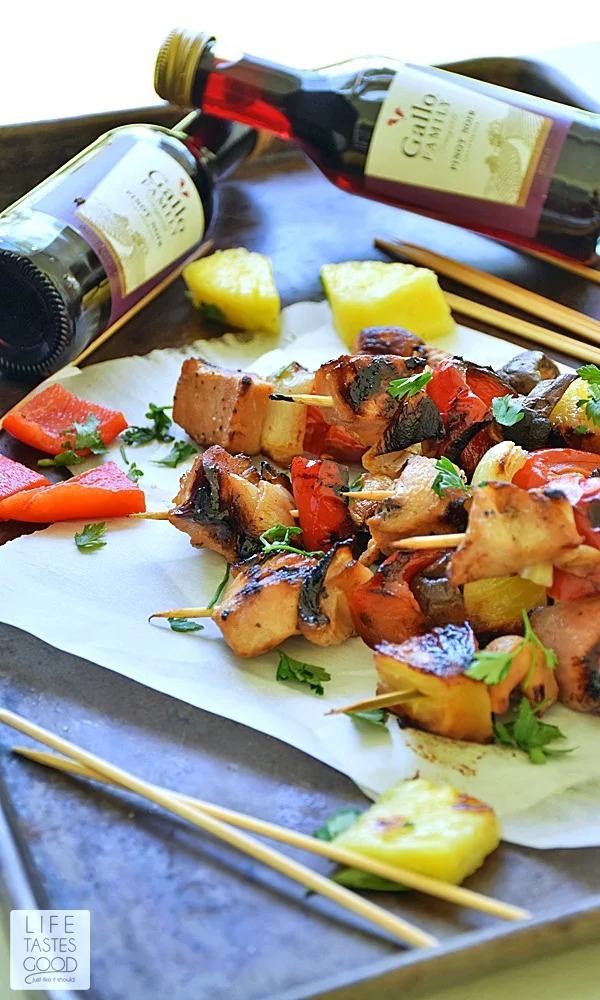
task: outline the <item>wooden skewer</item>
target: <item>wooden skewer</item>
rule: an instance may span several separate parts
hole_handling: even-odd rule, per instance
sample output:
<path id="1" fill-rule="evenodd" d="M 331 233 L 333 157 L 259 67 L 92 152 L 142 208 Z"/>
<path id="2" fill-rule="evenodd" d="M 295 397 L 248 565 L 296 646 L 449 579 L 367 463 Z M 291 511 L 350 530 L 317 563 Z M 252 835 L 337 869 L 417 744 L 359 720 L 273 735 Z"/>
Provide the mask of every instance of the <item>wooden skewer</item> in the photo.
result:
<path id="1" fill-rule="evenodd" d="M 70 757 L 104 777 L 111 780 L 224 841 L 297 882 L 325 896 L 349 910 L 373 923 L 381 929 L 414 946 L 431 947 L 438 944 L 437 939 L 409 922 L 392 914 L 270 847 L 201 810 L 175 797 L 167 791 L 152 785 L 95 755 L 90 753 L 9 711 L 0 708 L 0 721 L 13 728 Z"/>
<path id="2" fill-rule="evenodd" d="M 551 255 L 551 254 L 525 247 L 518 247 L 518 250 L 538 259 L 558 267 L 585 279 L 600 284 L 600 271 L 586 265 Z"/>
<path id="3" fill-rule="evenodd" d="M 205 618 L 212 617 L 214 613 L 218 612 L 218 607 L 215 606 L 211 608 L 205 607 L 197 608 L 177 609 L 151 614 L 148 620 L 150 621 L 154 618 L 172 618 L 176 619 L 195 618 Z"/>
<path id="4" fill-rule="evenodd" d="M 290 509 L 290 514 L 293 518 L 298 519 L 299 517 L 299 510 L 297 509 L 292 509 L 291 511 Z"/>
<path id="5" fill-rule="evenodd" d="M 600 364 L 600 348 L 570 337 L 564 334 L 549 330 L 530 322 L 446 291 L 444 295 L 453 311 L 471 319 L 490 325 L 530 341 L 541 347 L 557 351 L 584 361 Z"/>
<path id="6" fill-rule="evenodd" d="M 394 490 L 365 490 L 363 491 L 350 491 L 344 492 L 340 495 L 353 499 L 376 500 L 384 500 L 394 496 Z"/>
<path id="7" fill-rule="evenodd" d="M 445 534 L 417 536 L 401 539 L 391 543 L 391 548 L 404 550 L 421 549 L 456 548 L 461 545 L 466 537 L 464 533 L 450 533 Z"/>
<path id="8" fill-rule="evenodd" d="M 287 844 L 353 867 L 360 868 L 384 878 L 398 881 L 412 889 L 509 920 L 529 919 L 530 915 L 526 910 L 483 895 L 395 865 L 387 864 L 338 846 L 333 842 L 326 842 L 273 823 L 255 818 L 239 812 L 178 793 L 170 792 L 173 797 L 233 825 Z M 45 752 L 22 747 L 12 747 L 13 752 L 28 759 L 61 772 L 119 787 L 118 783 L 102 777 L 92 770 L 74 761 Z"/>
<path id="9" fill-rule="evenodd" d="M 345 714 L 350 712 L 363 711 L 378 708 L 383 708 L 424 697 L 422 693 L 417 690 L 405 690 L 403 691 L 388 692 L 345 706 L 331 710 L 325 715 Z"/>
<path id="10" fill-rule="evenodd" d="M 139 519 L 156 520 L 160 521 L 165 520 L 169 520 L 170 512 L 166 511 L 159 511 L 155 512 L 147 512 L 135 513 L 128 515 L 131 518 Z"/>
<path id="11" fill-rule="evenodd" d="M 272 393 L 269 398 L 276 401 L 284 401 L 308 406 L 327 407 L 334 407 L 334 401 L 332 397 L 327 395 L 305 394 L 300 393 L 294 394 L 288 394 Z"/>
<path id="12" fill-rule="evenodd" d="M 400 256 L 422 266 L 429 267 L 450 278 L 477 290 L 567 329 L 571 332 L 585 337 L 600 345 L 600 322 L 582 313 L 498 277 L 490 275 L 476 268 L 452 260 L 439 254 L 400 240 L 390 242 L 377 239 L 374 245 L 393 256 Z"/>
<path id="13" fill-rule="evenodd" d="M 41 390 L 59 378 L 70 368 L 78 365 L 93 353 L 120 330 L 130 320 L 139 313 L 180 277 L 185 267 L 194 261 L 206 255 L 212 250 L 213 241 L 209 240 L 196 249 L 173 271 L 162 280 L 131 308 L 94 340 L 75 358 L 57 372 L 46 379 L 28 393 L 16 404 L 3 414 L 0 420 L 0 430 L 3 425 L 4 419 L 10 414 L 18 411 Z"/>

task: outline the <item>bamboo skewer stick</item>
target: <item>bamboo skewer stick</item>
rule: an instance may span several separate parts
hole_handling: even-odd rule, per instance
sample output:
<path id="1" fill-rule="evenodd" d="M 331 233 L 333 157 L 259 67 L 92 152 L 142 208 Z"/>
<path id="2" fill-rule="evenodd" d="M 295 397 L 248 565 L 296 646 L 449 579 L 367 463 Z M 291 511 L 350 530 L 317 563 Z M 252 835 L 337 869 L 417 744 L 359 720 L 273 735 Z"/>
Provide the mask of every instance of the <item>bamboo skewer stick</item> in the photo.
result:
<path id="1" fill-rule="evenodd" d="M 394 490 L 365 490 L 363 491 L 350 491 L 342 492 L 341 495 L 352 499 L 377 500 L 384 500 L 394 496 Z"/>
<path id="2" fill-rule="evenodd" d="M 323 395 L 297 393 L 290 394 L 272 393 L 269 398 L 275 401 L 281 401 L 299 404 L 307 406 L 328 407 L 332 407 L 335 405 L 332 396 Z"/>
<path id="3" fill-rule="evenodd" d="M 2 429 L 4 419 L 10 414 L 18 411 L 41 390 L 56 380 L 70 368 L 78 365 L 118 332 L 130 320 L 139 313 L 180 277 L 185 267 L 194 261 L 208 254 L 213 246 L 213 241 L 209 240 L 196 249 L 173 271 L 169 274 L 152 289 L 129 310 L 104 331 L 101 335 L 91 342 L 79 355 L 57 372 L 47 378 L 28 393 L 16 404 L 0 417 L 0 429 Z"/>
<path id="4" fill-rule="evenodd" d="M 464 533 L 450 533 L 445 534 L 417 536 L 401 539 L 391 543 L 391 547 L 404 550 L 421 549 L 456 548 L 460 546 L 466 537 Z"/>
<path id="5" fill-rule="evenodd" d="M 365 711 L 372 709 L 389 707 L 394 705 L 424 697 L 422 693 L 416 690 L 406 690 L 402 691 L 388 692 L 348 705 L 331 710 L 324 714 L 328 715 L 345 714 L 350 712 Z"/>
<path id="6" fill-rule="evenodd" d="M 332 842 L 326 842 L 267 821 L 261 820 L 233 810 L 177 793 L 169 793 L 175 798 L 226 822 L 250 831 L 350 866 L 363 869 L 381 877 L 400 882 L 408 887 L 445 900 L 510 920 L 528 919 L 531 915 L 528 911 L 483 895 L 395 865 L 389 865 L 363 855 L 357 854 Z M 117 783 L 74 761 L 48 753 L 20 747 L 13 747 L 13 752 L 37 763 L 74 776 L 86 778 L 117 787 L 122 787 Z"/>
<path id="7" fill-rule="evenodd" d="M 600 271 L 586 265 L 554 256 L 550 254 L 527 247 L 519 246 L 518 250 L 547 263 L 551 264 L 585 279 L 600 284 Z M 512 246 L 511 249 L 516 249 Z"/>
<path id="8" fill-rule="evenodd" d="M 147 512 L 135 513 L 128 515 L 130 518 L 152 520 L 162 521 L 165 520 L 169 520 L 170 512 L 166 511 L 158 511 L 156 512 Z"/>
<path id="9" fill-rule="evenodd" d="M 157 613 L 150 615 L 148 620 L 150 621 L 154 618 L 173 618 L 177 619 L 188 618 L 207 618 L 218 612 L 219 608 L 215 606 L 211 608 L 207 607 L 193 608 L 186 608 L 175 609 Z"/>
<path id="10" fill-rule="evenodd" d="M 482 322 L 528 340 L 541 347 L 551 349 L 590 363 L 600 364 L 600 348 L 557 332 L 546 329 L 531 322 L 462 297 L 444 290 L 444 296 L 453 311 L 471 319 Z"/>
<path id="11" fill-rule="evenodd" d="M 401 256 L 419 265 L 431 268 L 451 279 L 459 282 L 515 307 L 520 308 L 545 320 L 563 327 L 600 345 L 600 322 L 582 313 L 495 276 L 490 275 L 476 268 L 457 262 L 439 254 L 400 240 L 388 241 L 376 239 L 374 245 L 393 256 Z"/>
<path id="12" fill-rule="evenodd" d="M 122 769 L 7 710 L 0 709 L 0 721 L 13 728 L 72 758 L 103 777 L 113 781 L 218 838 L 308 888 L 323 895 L 403 941 L 417 947 L 432 947 L 438 944 L 437 939 L 404 919 L 394 915 L 283 854 L 188 803 L 177 798 L 167 791 L 147 783 Z"/>

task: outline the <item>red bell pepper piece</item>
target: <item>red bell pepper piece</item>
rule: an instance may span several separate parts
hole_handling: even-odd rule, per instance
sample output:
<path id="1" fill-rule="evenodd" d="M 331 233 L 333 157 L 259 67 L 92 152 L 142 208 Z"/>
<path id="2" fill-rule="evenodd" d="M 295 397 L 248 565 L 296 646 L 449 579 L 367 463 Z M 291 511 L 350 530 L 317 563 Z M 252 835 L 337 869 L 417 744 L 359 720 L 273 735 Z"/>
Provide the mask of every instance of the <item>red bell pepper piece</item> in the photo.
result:
<path id="1" fill-rule="evenodd" d="M 572 473 L 588 477 L 596 470 L 600 468 L 600 456 L 592 453 L 570 448 L 555 448 L 553 449 L 543 449 L 531 453 L 522 467 L 515 475 L 512 480 L 514 484 L 524 489 L 529 489 L 545 485 L 551 480 L 559 476 Z"/>
<path id="2" fill-rule="evenodd" d="M 562 491 L 573 508 L 576 528 L 583 537 L 584 543 L 594 548 L 600 549 L 600 478 L 587 479 L 580 475 L 567 474 L 550 480 L 550 486 Z M 560 601 L 574 600 L 600 592 L 600 571 L 581 577 L 564 570 L 554 567 L 553 582 L 548 594 L 552 599 Z"/>
<path id="3" fill-rule="evenodd" d="M 369 647 L 373 648 L 383 641 L 399 643 L 426 630 L 426 619 L 409 586 L 410 581 L 415 574 L 437 560 L 440 555 L 439 550 L 432 552 L 396 553 L 384 561 L 372 578 L 354 590 L 349 597 L 350 612 L 356 632 Z"/>
<path id="4" fill-rule="evenodd" d="M 76 519 L 121 517 L 145 511 L 145 499 L 143 491 L 131 481 L 113 461 L 104 464 L 60 483 L 18 493 L 0 501 L 0 520 L 14 520 L 35 523 L 48 523 Z"/>
<path id="5" fill-rule="evenodd" d="M 493 442 L 489 434 L 488 428 L 484 427 L 471 439 L 462 452 L 458 464 L 466 473 L 471 478 L 478 464 L 481 459 L 492 446 Z"/>
<path id="6" fill-rule="evenodd" d="M 303 457 L 294 457 L 291 466 L 291 477 L 294 497 L 299 514 L 299 525 L 302 530 L 304 544 L 307 551 L 327 550 L 337 542 L 352 538 L 357 531 L 349 514 L 347 500 L 341 493 L 348 489 L 348 468 L 328 459 L 307 459 Z"/>
<path id="7" fill-rule="evenodd" d="M 20 492 L 50 485 L 49 479 L 37 472 L 30 469 L 23 465 L 4 456 L 0 455 L 0 501 Z"/>
<path id="8" fill-rule="evenodd" d="M 3 426 L 5 430 L 20 441 L 48 454 L 54 455 L 69 449 L 69 431 L 73 426 L 74 421 L 84 422 L 91 413 L 99 420 L 98 433 L 103 443 L 107 445 L 128 426 L 123 414 L 100 405 L 83 400 L 58 384 L 53 384 L 38 393 L 18 411 L 8 414 L 4 419 Z M 78 454 L 83 455 L 90 454 L 89 450 L 79 450 Z"/>
<path id="9" fill-rule="evenodd" d="M 365 445 L 355 439 L 352 434 L 340 425 L 328 424 L 324 419 L 320 410 L 315 407 L 308 407 L 307 422 L 303 450 L 313 455 L 328 457 L 340 462 L 358 463 L 367 449 Z"/>

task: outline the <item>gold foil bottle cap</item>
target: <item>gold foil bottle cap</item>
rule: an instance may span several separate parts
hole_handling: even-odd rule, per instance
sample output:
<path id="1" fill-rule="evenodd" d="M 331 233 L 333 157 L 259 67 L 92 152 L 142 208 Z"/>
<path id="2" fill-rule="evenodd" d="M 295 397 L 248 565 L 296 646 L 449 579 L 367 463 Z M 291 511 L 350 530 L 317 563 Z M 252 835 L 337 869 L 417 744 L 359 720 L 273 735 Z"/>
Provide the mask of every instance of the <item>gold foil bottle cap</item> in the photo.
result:
<path id="1" fill-rule="evenodd" d="M 195 32 L 180 28 L 174 28 L 168 35 L 159 50 L 155 64 L 154 85 L 159 96 L 173 104 L 188 107 L 192 104 L 192 93 L 197 67 L 202 54 L 209 42 L 214 41 L 214 37 L 205 32 Z"/>

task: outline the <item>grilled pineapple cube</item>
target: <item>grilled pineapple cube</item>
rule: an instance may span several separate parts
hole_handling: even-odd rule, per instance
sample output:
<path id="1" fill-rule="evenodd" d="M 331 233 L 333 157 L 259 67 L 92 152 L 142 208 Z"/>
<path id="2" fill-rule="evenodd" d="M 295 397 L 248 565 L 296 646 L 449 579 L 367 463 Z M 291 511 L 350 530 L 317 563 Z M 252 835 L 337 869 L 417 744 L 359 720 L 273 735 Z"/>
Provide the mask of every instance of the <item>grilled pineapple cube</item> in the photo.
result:
<path id="1" fill-rule="evenodd" d="M 466 622 L 462 625 L 447 625 L 399 643 L 382 642 L 375 650 L 375 665 L 380 682 L 378 693 L 398 691 L 418 691 L 423 697 L 416 697 L 393 706 L 390 710 L 402 718 L 407 725 L 446 737 L 482 743 L 492 742 L 493 734 L 490 693 L 487 685 L 464 675 L 472 661 L 476 648 L 474 636 L 470 625 Z"/>
<path id="2" fill-rule="evenodd" d="M 392 865 L 397 865 L 458 885 L 481 866 L 487 856 L 498 847 L 501 836 L 500 824 L 492 808 L 449 785 L 437 785 L 427 780 L 419 778 L 396 784 L 380 797 L 376 804 L 365 811 L 352 826 L 335 838 L 336 845 Z"/>
<path id="3" fill-rule="evenodd" d="M 261 446 L 262 453 L 279 465 L 287 468 L 294 457 L 303 452 L 308 412 L 308 407 L 291 405 L 287 402 L 278 401 L 269 399 L 262 429 Z M 314 383 L 314 374 L 296 362 L 292 362 L 281 370 L 270 376 L 274 393 L 282 394 L 297 393 L 310 394 Z"/>
<path id="4" fill-rule="evenodd" d="M 589 385 L 585 380 L 578 378 L 569 385 L 561 398 L 554 408 L 550 416 L 552 427 L 557 431 L 575 448 L 600 454 L 600 427 L 587 417 L 585 406 L 578 406 L 578 401 L 589 399 Z"/>
<path id="5" fill-rule="evenodd" d="M 439 286 L 437 277 L 433 271 L 408 264 L 373 261 L 351 261 L 345 263 L 324 265 L 321 269 L 321 277 L 333 314 L 335 328 L 346 344 L 351 347 L 359 332 L 365 327 L 380 326 L 401 326 L 425 340 L 449 333 L 454 325 L 448 304 Z"/>
<path id="6" fill-rule="evenodd" d="M 234 248 L 216 252 L 209 256 L 191 263 L 183 270 L 183 277 L 192 295 L 193 304 L 209 317 L 248 331 L 262 331 L 275 334 L 279 332 L 280 299 L 275 285 L 270 260 L 262 254 L 250 252 L 243 248 Z"/>
<path id="7" fill-rule="evenodd" d="M 530 579 L 525 579 L 518 576 L 505 576 L 478 580 L 466 583 L 463 589 L 466 616 L 475 632 L 513 632 L 522 628 L 522 608 L 528 611 L 539 606 L 545 606 L 547 602 L 546 588 Z"/>

